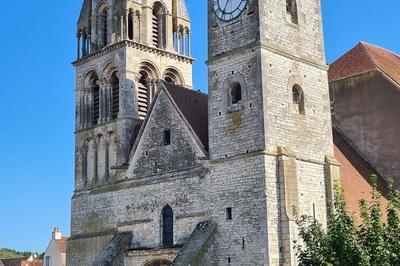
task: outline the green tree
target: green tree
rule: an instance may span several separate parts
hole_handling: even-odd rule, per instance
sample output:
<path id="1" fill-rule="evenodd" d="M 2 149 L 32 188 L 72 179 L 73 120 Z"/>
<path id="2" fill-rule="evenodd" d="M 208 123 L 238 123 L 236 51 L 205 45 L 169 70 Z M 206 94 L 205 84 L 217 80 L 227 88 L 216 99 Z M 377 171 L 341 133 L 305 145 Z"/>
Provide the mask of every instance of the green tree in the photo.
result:
<path id="1" fill-rule="evenodd" d="M 379 266 L 400 265 L 400 218 L 399 214 L 400 202 L 400 191 L 394 189 L 392 180 L 389 183 L 389 203 L 386 210 L 387 224 L 383 222 L 383 217 L 381 201 L 382 196 L 377 189 L 377 176 L 371 176 L 372 186 L 371 198 L 370 202 L 364 199 L 360 201 L 361 224 L 356 226 L 354 217 L 347 212 L 345 202 L 342 191 L 338 185 L 335 186 L 335 195 L 334 200 L 329 208 L 328 217 L 328 224 L 325 231 L 322 225 L 310 217 L 304 216 L 300 217 L 297 221 L 299 229 L 301 241 L 296 244 L 296 250 L 300 265 L 310 266 L 329 265 L 340 266 L 344 265 L 375 266 Z"/>

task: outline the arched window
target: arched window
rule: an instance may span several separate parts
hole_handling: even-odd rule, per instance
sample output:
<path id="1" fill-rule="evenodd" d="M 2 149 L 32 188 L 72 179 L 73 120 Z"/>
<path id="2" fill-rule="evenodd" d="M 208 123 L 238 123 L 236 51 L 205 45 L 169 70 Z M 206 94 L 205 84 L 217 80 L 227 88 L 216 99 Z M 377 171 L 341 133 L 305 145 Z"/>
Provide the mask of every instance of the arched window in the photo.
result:
<path id="1" fill-rule="evenodd" d="M 304 97 L 302 88 L 298 85 L 297 84 L 293 86 L 292 91 L 292 95 L 293 105 L 296 113 L 305 114 Z"/>
<path id="2" fill-rule="evenodd" d="M 242 89 L 240 83 L 236 82 L 233 82 L 230 86 L 230 90 L 231 104 L 239 104 L 242 99 Z"/>
<path id="3" fill-rule="evenodd" d="M 286 0 L 286 11 L 289 17 L 290 16 L 291 23 L 298 24 L 298 17 L 297 4 L 296 0 Z"/>
<path id="4" fill-rule="evenodd" d="M 115 70 L 112 75 L 111 78 L 112 96 L 112 119 L 116 119 L 118 118 L 119 108 L 119 81 L 118 74 Z"/>
<path id="5" fill-rule="evenodd" d="M 92 116 L 93 120 L 92 121 L 93 125 L 97 125 L 99 121 L 98 122 L 100 115 L 100 90 L 97 76 L 96 76 L 94 77 L 93 77 L 90 84 L 91 84 L 91 88 L 93 103 L 92 108 L 93 108 L 92 112 Z"/>
<path id="6" fill-rule="evenodd" d="M 108 9 L 104 4 L 98 8 L 97 15 L 97 21 L 96 25 L 97 31 L 96 29 L 97 35 L 97 44 L 101 47 L 103 47 L 107 46 L 108 42 Z"/>
<path id="7" fill-rule="evenodd" d="M 128 16 L 128 38 L 129 40 L 133 40 L 134 38 L 134 13 L 131 9 Z"/>
<path id="8" fill-rule="evenodd" d="M 153 7 L 153 17 L 152 21 L 153 39 L 153 45 L 157 47 L 158 48 L 164 48 L 166 45 L 166 21 L 165 19 L 166 15 L 166 11 L 164 7 L 160 2 L 156 2 Z"/>
<path id="9" fill-rule="evenodd" d="M 172 247 L 174 243 L 173 236 L 174 233 L 173 228 L 174 219 L 173 218 L 173 211 L 171 207 L 167 205 L 163 208 L 162 213 L 162 243 L 164 247 Z"/>
<path id="10" fill-rule="evenodd" d="M 138 99 L 139 115 L 142 120 L 146 117 L 148 109 L 149 93 L 149 77 L 146 71 L 141 71 L 140 74 L 141 75 L 139 80 L 138 89 Z"/>

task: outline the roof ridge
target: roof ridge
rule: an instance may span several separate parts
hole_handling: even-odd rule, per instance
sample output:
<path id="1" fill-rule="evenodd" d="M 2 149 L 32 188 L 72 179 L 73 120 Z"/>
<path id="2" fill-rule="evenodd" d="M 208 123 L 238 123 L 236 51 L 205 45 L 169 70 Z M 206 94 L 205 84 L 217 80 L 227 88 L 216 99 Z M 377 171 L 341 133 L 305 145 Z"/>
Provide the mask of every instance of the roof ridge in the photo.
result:
<path id="1" fill-rule="evenodd" d="M 369 46 L 383 50 L 386 52 L 390 53 L 395 56 L 399 58 L 400 60 L 400 54 L 396 54 L 396 53 L 384 47 L 376 45 L 377 44 L 373 44 L 363 41 L 359 42 L 367 46 Z"/>
<path id="2" fill-rule="evenodd" d="M 184 85 L 175 84 L 171 83 L 168 84 L 172 84 L 174 86 L 182 88 L 195 93 L 202 94 L 206 96 L 208 96 L 208 93 L 202 92 L 201 90 L 197 90 L 192 88 L 190 88 Z M 167 81 L 163 80 L 160 81 L 165 84 L 165 83 L 169 83 Z"/>
<path id="3" fill-rule="evenodd" d="M 366 47 L 365 43 L 364 42 L 360 42 L 362 48 L 364 52 L 369 59 L 377 69 L 380 69 L 378 65 L 371 55 Z"/>

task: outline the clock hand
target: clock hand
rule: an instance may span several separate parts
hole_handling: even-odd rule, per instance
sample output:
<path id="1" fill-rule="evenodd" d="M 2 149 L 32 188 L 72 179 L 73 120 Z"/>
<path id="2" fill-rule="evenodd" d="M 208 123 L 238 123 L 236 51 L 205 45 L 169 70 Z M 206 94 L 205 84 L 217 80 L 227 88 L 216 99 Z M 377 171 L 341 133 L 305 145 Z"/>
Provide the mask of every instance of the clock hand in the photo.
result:
<path id="1" fill-rule="evenodd" d="M 224 14 L 227 7 L 228 3 L 230 3 L 231 0 L 227 0 L 225 6 L 223 10 L 223 12 Z"/>

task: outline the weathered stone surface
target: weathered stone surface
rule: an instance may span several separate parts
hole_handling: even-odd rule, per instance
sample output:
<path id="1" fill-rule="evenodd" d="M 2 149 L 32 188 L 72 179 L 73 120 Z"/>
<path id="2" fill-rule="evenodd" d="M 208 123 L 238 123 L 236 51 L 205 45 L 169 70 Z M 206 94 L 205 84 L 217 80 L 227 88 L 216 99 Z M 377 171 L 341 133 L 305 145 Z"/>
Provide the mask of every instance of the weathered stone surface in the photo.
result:
<path id="1" fill-rule="evenodd" d="M 140 114 L 137 77 L 140 67 L 153 73 L 155 78 L 168 78 L 161 73 L 171 65 L 181 73 L 181 84 L 191 85 L 191 59 L 174 53 L 167 47 L 158 50 L 151 46 L 152 1 L 144 1 L 142 9 L 146 32 L 142 34 L 143 44 L 126 41 L 117 43 L 75 63 L 77 70 L 77 99 L 81 99 L 86 73 L 92 70 L 102 73 L 109 61 L 116 64 L 120 73 L 120 111 L 118 119 L 90 128 L 80 128 L 77 133 L 76 146 L 76 189 L 72 202 L 72 237 L 69 243 L 69 265 L 91 265 L 112 239 L 116 232 L 131 232 L 132 240 L 129 250 L 120 249 L 124 254 L 124 265 L 146 266 L 170 264 L 175 259 L 175 265 L 296 265 L 297 261 L 293 249 L 293 242 L 299 238 L 291 209 L 295 204 L 299 214 L 312 215 L 322 223 L 326 222 L 327 189 L 331 189 L 330 179 L 336 169 L 324 160 L 333 156 L 330 105 L 326 68 L 324 60 L 320 5 L 319 1 L 309 0 L 298 1 L 298 24 L 293 24 L 288 18 L 284 0 L 249 0 L 246 9 L 238 18 L 228 22 L 218 21 L 213 11 L 214 0 L 208 0 L 209 42 L 209 82 L 208 109 L 208 120 L 199 115 L 189 120 L 182 111 L 184 99 L 174 99 L 163 85 L 151 92 L 154 97 L 144 122 Z M 162 245 L 165 231 L 162 211 L 167 205 L 173 210 L 173 246 Z M 94 147 L 83 155 L 90 160 L 84 166 L 92 169 L 85 180 L 83 173 L 81 147 Z M 293 96 L 293 86 L 300 87 L 304 113 L 300 109 Z M 208 136 L 199 137 L 195 124 L 196 118 L 208 128 Z M 233 103 L 232 83 L 240 90 L 240 97 Z M 201 221 L 210 221 L 210 226 L 193 231 Z M 175 1 L 162 1 L 168 10 Z M 185 96 L 188 88 L 176 87 L 176 90 L 185 90 Z M 147 62 L 152 60 L 154 69 Z M 165 131 L 169 136 L 165 142 Z M 81 120 L 77 119 L 78 129 Z"/>

